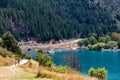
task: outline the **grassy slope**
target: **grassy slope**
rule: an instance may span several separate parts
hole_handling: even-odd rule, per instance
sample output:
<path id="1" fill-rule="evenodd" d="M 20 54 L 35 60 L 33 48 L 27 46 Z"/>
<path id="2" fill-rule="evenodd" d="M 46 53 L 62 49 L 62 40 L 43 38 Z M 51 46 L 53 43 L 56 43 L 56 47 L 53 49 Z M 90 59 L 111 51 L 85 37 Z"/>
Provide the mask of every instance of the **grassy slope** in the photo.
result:
<path id="1" fill-rule="evenodd" d="M 9 66 L 13 64 L 14 64 L 15 58 L 14 60 L 14 55 L 10 52 L 5 49 L 1 48 L 0 49 L 0 80 L 48 80 L 50 79 L 55 80 L 95 80 L 95 79 L 90 77 L 86 77 L 81 75 L 77 72 L 74 73 L 76 74 L 65 73 L 63 74 L 54 72 L 53 68 L 51 68 L 39 67 L 38 62 L 32 60 L 31 62 L 32 64 L 33 65 L 29 66 L 29 63 L 25 65 L 23 65 L 19 67 L 13 66 Z M 36 78 L 36 77 L 38 70 L 39 69 L 42 76 L 40 77 L 42 78 Z M 4 55 L 4 53 L 6 57 L 1 56 L 1 54 Z M 5 65 L 5 62 L 7 62 L 7 65 Z M 48 79 L 44 79 L 47 78 L 48 78 Z M 8 67 L 5 67 L 6 66 Z"/>
<path id="2" fill-rule="evenodd" d="M 58 73 L 54 72 L 51 68 L 39 67 L 38 67 L 38 63 L 34 61 L 30 61 L 32 62 L 32 66 L 30 67 L 29 68 L 29 64 L 27 64 L 21 67 L 24 68 L 26 71 L 31 72 L 36 74 L 38 72 L 38 68 L 40 72 L 41 74 L 42 79 L 43 78 L 47 78 L 55 80 L 97 80 L 95 78 L 87 77 L 83 76 L 76 72 L 75 74 L 65 73 L 61 74 L 63 73 Z"/>
<path id="3" fill-rule="evenodd" d="M 39 78 L 35 78 L 36 74 L 31 73 L 24 70 L 18 67 L 0 67 L 0 80 L 24 80 L 22 79 L 27 80 L 47 80 L 49 79 Z"/>
<path id="4" fill-rule="evenodd" d="M 6 49 L 0 47 L 0 66 L 7 66 L 13 64 L 15 60 L 14 57 L 14 56 L 11 52 L 6 50 Z M 4 56 L 4 57 L 3 58 L 3 56 Z"/>

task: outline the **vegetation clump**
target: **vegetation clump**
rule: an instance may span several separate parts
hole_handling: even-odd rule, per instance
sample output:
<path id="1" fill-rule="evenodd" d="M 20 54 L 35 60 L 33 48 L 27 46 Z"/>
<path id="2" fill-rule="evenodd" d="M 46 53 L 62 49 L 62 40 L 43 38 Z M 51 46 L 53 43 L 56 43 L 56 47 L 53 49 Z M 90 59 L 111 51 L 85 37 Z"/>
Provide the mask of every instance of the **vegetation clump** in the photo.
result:
<path id="1" fill-rule="evenodd" d="M 99 68 L 97 69 L 91 68 L 88 72 L 90 76 L 95 77 L 96 77 L 100 80 L 105 80 L 106 78 L 107 70 L 104 68 Z"/>
<path id="2" fill-rule="evenodd" d="M 16 39 L 14 37 L 10 32 L 7 32 L 2 35 L 3 45 L 4 43 L 3 47 L 7 49 L 9 51 L 13 52 L 15 54 L 20 54 L 18 55 L 22 54 L 22 52 L 18 45 L 18 43 Z"/>
<path id="3" fill-rule="evenodd" d="M 52 67 L 53 66 L 53 62 L 51 58 L 48 54 L 45 54 L 41 53 L 40 49 L 37 54 L 37 59 L 35 59 L 39 62 L 39 66 Z"/>
<path id="4" fill-rule="evenodd" d="M 90 50 L 100 50 L 105 47 L 106 44 L 101 42 L 96 44 L 95 44 L 90 47 Z"/>
<path id="5" fill-rule="evenodd" d="M 82 40 L 78 42 L 78 44 L 81 48 L 83 46 L 89 48 L 91 50 L 96 50 L 109 49 L 119 49 L 120 47 L 120 38 L 119 40 L 120 34 L 116 33 L 111 33 L 111 36 L 105 35 L 107 36 L 97 36 L 97 37 L 94 35 L 92 35 L 88 38 Z"/>

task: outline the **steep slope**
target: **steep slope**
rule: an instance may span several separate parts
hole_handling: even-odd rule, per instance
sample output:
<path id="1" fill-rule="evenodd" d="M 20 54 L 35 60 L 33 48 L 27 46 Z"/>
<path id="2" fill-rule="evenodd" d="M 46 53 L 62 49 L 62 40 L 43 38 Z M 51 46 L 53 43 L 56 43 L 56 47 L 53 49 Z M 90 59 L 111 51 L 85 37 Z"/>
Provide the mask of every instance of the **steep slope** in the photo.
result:
<path id="1" fill-rule="evenodd" d="M 95 2 L 99 2 L 101 5 L 105 7 L 114 14 L 120 14 L 120 0 L 94 0 Z"/>
<path id="2" fill-rule="evenodd" d="M 95 4 L 92 2 L 88 2 L 88 0 L 1 0 L 0 3 L 0 35 L 1 35 L 6 31 L 8 30 L 12 32 L 18 40 L 22 39 L 26 40 L 30 39 L 34 39 L 40 41 L 47 41 L 53 39 L 57 40 L 62 39 L 66 39 L 80 37 L 86 37 L 92 33 L 97 33 L 95 34 L 103 35 L 117 30 L 116 23 L 112 18 L 109 12 L 108 12 L 97 4 Z"/>

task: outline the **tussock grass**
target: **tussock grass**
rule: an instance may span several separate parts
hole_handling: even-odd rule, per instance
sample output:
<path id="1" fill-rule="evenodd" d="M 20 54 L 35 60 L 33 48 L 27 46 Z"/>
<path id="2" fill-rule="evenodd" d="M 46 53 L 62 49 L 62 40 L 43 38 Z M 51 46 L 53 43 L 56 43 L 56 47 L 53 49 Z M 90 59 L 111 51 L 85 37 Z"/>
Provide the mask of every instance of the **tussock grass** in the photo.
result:
<path id="1" fill-rule="evenodd" d="M 5 49 L 0 47 L 0 55 L 4 57 L 13 57 L 14 56 L 13 53 Z"/>
<path id="2" fill-rule="evenodd" d="M 26 71 L 36 74 L 36 77 L 34 78 L 46 78 L 54 80 L 96 80 L 96 78 L 86 77 L 77 72 L 75 73 L 61 73 L 53 71 L 55 70 L 55 67 L 50 68 L 46 67 L 42 67 L 42 66 L 39 67 L 38 63 L 34 61 L 31 61 L 32 64 L 30 68 L 29 65 L 30 64 L 27 64 L 23 66 L 20 66 L 26 70 Z"/>
<path id="3" fill-rule="evenodd" d="M 8 51 L 5 49 L 0 47 L 0 66 L 7 66 L 13 64 L 15 60 L 14 58 L 14 54 L 13 54 L 9 51 Z"/>

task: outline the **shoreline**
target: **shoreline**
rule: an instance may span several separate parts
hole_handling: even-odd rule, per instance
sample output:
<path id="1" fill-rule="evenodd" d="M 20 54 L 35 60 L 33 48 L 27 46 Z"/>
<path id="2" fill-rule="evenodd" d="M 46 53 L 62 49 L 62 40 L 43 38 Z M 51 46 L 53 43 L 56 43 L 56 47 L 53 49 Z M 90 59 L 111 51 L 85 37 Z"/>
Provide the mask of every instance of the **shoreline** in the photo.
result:
<path id="1" fill-rule="evenodd" d="M 23 42 L 19 42 L 20 49 L 23 50 L 30 50 L 28 49 L 32 50 L 45 49 L 74 49 L 72 50 L 76 49 L 80 48 L 79 47 L 77 43 L 78 43 L 78 41 L 82 40 L 80 39 L 75 39 L 71 40 L 68 40 L 62 41 L 58 43 L 53 43 L 55 44 L 51 43 L 45 43 L 47 44 L 39 43 L 34 42 L 36 41 Z"/>

